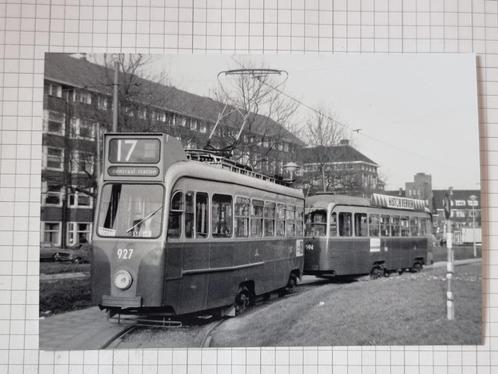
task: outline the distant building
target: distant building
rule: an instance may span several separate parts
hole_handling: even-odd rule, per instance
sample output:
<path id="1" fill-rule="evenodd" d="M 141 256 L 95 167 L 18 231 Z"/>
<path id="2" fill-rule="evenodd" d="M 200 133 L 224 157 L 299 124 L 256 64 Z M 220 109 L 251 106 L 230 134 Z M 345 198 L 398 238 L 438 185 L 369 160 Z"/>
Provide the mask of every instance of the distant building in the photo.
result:
<path id="1" fill-rule="evenodd" d="M 424 200 L 429 208 L 432 210 L 432 179 L 431 175 L 420 172 L 414 176 L 414 180 L 411 182 L 406 182 L 405 185 L 406 197 L 417 199 Z"/>
<path id="2" fill-rule="evenodd" d="M 319 192 L 324 190 L 336 193 L 353 195 L 358 196 L 370 196 L 373 192 L 382 191 L 384 188 L 384 183 L 379 179 L 377 171 L 379 165 L 375 162 L 350 145 L 348 140 L 342 140 L 339 145 L 326 147 L 322 146 L 310 147 L 303 148 L 300 153 L 298 158 L 302 165 L 300 172 L 303 181 L 309 183 L 308 187 L 311 193 Z"/>
<path id="3" fill-rule="evenodd" d="M 456 235 L 464 228 L 472 228 L 473 222 L 472 216 L 475 215 L 475 224 L 477 228 L 481 227 L 481 190 L 453 190 L 450 198 L 451 206 L 451 213 L 452 227 Z M 444 231 L 445 218 L 444 216 L 443 199 L 448 190 L 433 190 L 433 222 L 435 229 L 435 233 L 442 235 Z M 474 200 L 470 197 L 475 197 L 475 200 Z"/>
<path id="4" fill-rule="evenodd" d="M 102 133 L 110 129 L 112 121 L 112 85 L 107 83 L 112 71 L 103 66 L 88 61 L 84 58 L 73 58 L 69 54 L 46 54 L 44 78 L 42 190 L 41 199 L 41 244 L 65 247 L 91 241 L 91 233 L 96 193 L 96 182 L 99 150 L 97 145 Z M 139 87 L 143 87 L 154 93 L 154 97 L 142 97 L 138 100 L 120 103 L 119 129 L 140 129 L 167 133 L 178 138 L 186 148 L 202 148 L 207 142 L 208 137 L 224 105 L 214 100 L 134 76 Z M 269 174 L 282 174 L 283 165 L 290 161 L 296 161 L 298 149 L 305 144 L 286 130 L 279 124 L 266 116 L 252 115 L 250 124 L 244 131 L 240 142 L 241 146 L 235 149 L 234 155 L 240 163 L 251 163 L 256 170 Z M 240 129 L 240 117 L 233 115 L 214 132 L 213 145 L 228 139 L 233 139 Z"/>

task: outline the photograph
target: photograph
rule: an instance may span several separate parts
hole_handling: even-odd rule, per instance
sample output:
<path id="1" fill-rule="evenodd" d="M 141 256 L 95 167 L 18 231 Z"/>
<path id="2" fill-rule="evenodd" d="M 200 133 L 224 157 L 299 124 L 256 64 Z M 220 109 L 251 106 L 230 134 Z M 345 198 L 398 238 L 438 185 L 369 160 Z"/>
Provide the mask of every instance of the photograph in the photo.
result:
<path id="1" fill-rule="evenodd" d="M 476 56 L 472 54 L 180 55 L 46 53 L 44 63 L 40 233 L 39 344 L 40 350 L 130 349 L 141 348 L 447 345 L 482 345 L 482 263 L 481 184 Z"/>

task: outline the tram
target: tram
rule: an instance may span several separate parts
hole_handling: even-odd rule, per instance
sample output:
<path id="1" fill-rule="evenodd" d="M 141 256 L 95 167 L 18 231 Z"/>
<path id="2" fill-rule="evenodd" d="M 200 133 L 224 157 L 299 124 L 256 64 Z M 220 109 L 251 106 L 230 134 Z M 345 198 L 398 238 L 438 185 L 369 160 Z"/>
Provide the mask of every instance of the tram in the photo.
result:
<path id="1" fill-rule="evenodd" d="M 92 296 L 95 303 L 111 313 L 161 313 L 174 315 L 187 314 L 216 308 L 240 313 L 253 302 L 256 296 L 293 287 L 303 274 L 304 197 L 301 191 L 277 183 L 273 179 L 206 151 L 194 151 L 187 153 L 176 138 L 163 134 L 114 133 L 104 135 L 105 156 L 103 173 L 100 182 L 93 237 Z"/>
<path id="2" fill-rule="evenodd" d="M 304 273 L 324 277 L 370 274 L 372 278 L 389 275 L 393 271 L 402 272 L 406 270 L 419 271 L 426 264 L 432 262 L 431 215 L 425 207 L 424 201 L 420 200 L 376 194 L 370 199 L 349 196 L 328 194 L 320 194 L 306 198 L 305 227 L 305 256 Z"/>

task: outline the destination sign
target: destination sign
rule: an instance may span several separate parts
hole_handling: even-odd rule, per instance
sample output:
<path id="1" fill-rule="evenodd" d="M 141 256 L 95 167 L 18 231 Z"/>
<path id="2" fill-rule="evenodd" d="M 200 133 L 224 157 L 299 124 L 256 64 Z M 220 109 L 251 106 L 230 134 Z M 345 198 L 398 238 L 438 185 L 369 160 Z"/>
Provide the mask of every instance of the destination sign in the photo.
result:
<path id="1" fill-rule="evenodd" d="M 155 177 L 159 175 L 159 168 L 155 167 L 139 166 L 111 166 L 106 170 L 110 176 L 115 176 L 138 177 Z"/>
<path id="2" fill-rule="evenodd" d="M 414 200 L 400 197 L 392 197 L 392 196 L 387 199 L 387 207 L 391 208 L 404 209 L 408 209 L 412 210 L 416 207 L 415 206 Z"/>
<path id="3" fill-rule="evenodd" d="M 149 138 L 112 138 L 109 143 L 109 161 L 112 163 L 129 163 L 152 164 L 159 162 L 160 158 L 160 143 L 159 139 Z"/>
<path id="4" fill-rule="evenodd" d="M 376 206 L 396 209 L 415 210 L 423 210 L 425 207 L 425 201 L 423 200 L 394 196 L 378 194 L 372 194 L 372 204 Z"/>

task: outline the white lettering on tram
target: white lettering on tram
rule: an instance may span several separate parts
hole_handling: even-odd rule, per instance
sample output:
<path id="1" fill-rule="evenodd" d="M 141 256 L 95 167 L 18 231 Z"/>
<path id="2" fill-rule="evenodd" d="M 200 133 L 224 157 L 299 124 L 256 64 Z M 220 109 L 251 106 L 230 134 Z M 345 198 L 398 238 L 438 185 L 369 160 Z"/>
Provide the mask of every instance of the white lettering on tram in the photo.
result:
<path id="1" fill-rule="evenodd" d="M 131 259 L 134 249 L 132 248 L 118 248 L 117 251 L 117 255 L 119 259 L 127 260 Z"/>

